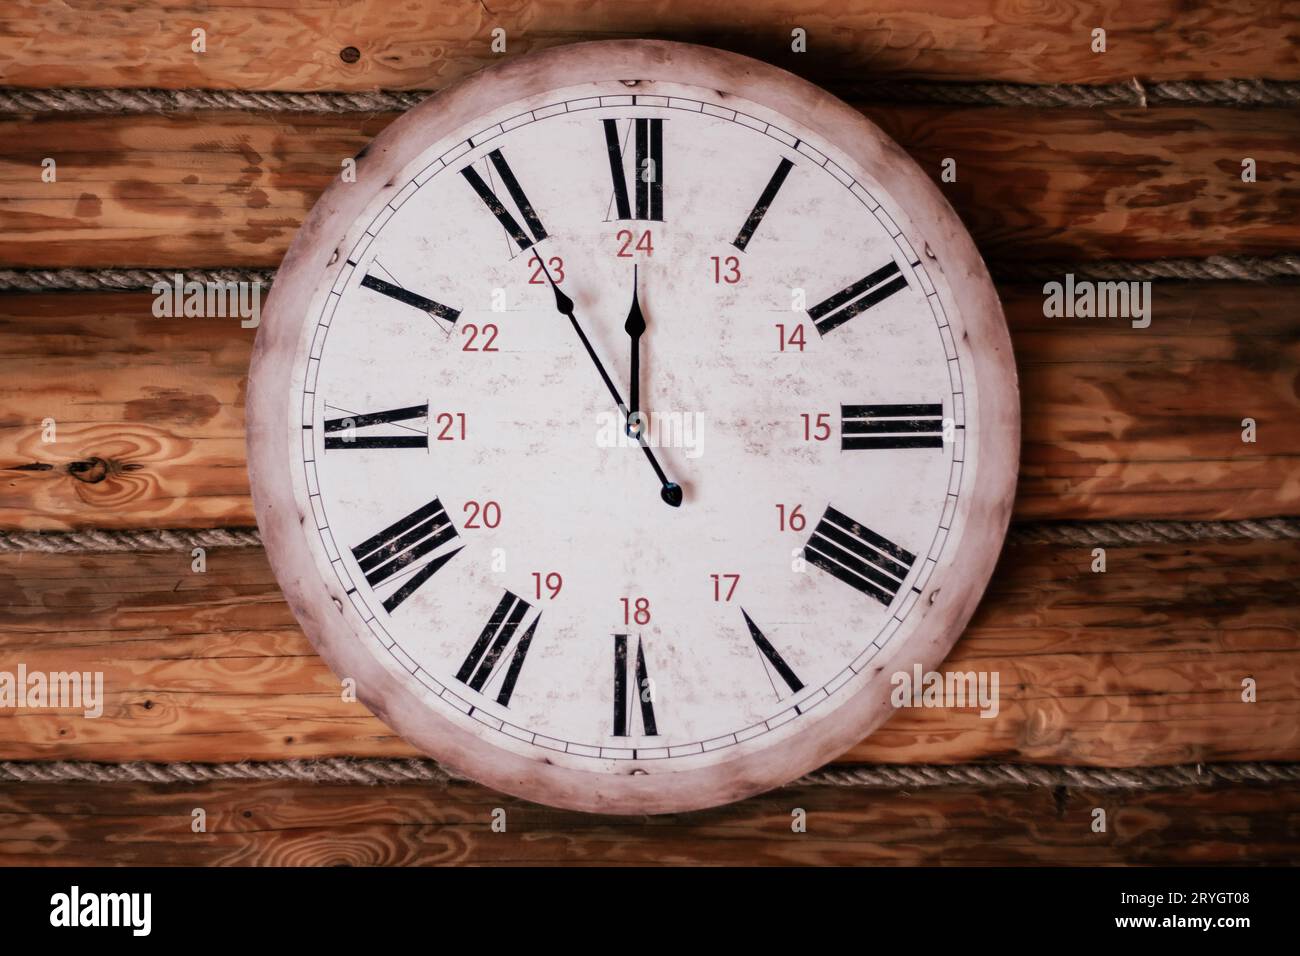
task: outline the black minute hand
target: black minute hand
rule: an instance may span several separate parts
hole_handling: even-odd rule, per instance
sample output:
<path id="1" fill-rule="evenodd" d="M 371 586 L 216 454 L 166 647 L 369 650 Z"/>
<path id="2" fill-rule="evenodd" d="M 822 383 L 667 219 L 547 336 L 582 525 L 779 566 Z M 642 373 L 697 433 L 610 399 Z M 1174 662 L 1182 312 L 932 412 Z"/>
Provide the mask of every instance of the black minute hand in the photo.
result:
<path id="1" fill-rule="evenodd" d="M 574 303 L 557 285 L 542 261 L 542 268 L 554 292 L 557 310 L 567 317 L 613 398 L 625 422 L 628 415 L 628 409 L 574 314 Z M 679 507 L 682 501 L 682 491 L 679 485 L 669 480 L 643 437 L 639 435 L 639 443 L 661 485 L 661 498 L 672 507 Z"/>

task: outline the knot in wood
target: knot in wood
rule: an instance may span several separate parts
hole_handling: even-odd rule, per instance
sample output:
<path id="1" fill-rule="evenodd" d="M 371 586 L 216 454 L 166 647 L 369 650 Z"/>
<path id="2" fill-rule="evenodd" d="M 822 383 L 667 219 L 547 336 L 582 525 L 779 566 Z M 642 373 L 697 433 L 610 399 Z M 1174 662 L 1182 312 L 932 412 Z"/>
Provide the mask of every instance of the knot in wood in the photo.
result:
<path id="1" fill-rule="evenodd" d="M 85 483 L 97 483 L 103 481 L 109 474 L 109 465 L 107 461 L 98 457 L 92 457 L 87 459 L 69 463 L 66 470 L 70 476 Z"/>

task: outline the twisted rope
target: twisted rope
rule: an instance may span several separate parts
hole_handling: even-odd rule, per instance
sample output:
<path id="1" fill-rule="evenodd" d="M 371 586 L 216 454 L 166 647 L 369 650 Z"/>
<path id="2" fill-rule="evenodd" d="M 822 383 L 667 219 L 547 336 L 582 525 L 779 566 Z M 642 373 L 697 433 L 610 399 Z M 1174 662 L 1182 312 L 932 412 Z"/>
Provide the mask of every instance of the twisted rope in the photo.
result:
<path id="1" fill-rule="evenodd" d="M 158 551 L 188 551 L 194 548 L 257 547 L 261 545 L 260 533 L 255 529 L 163 530 L 121 531 L 91 530 L 49 533 L 45 532 L 0 531 L 0 553 L 27 552 L 54 553 L 92 553 Z"/>
<path id="2" fill-rule="evenodd" d="M 1056 544 L 1078 546 L 1117 546 L 1204 541 L 1300 540 L 1300 518 L 1271 518 L 1205 522 L 1183 522 L 1161 521 L 1041 522 L 1013 525 L 1007 537 L 1011 544 Z M 187 551 L 193 548 L 261 547 L 261 537 L 257 528 L 236 528 L 232 529 L 111 531 L 99 530 L 56 532 L 0 531 L 0 553 L 37 552 L 50 554 L 161 551 Z"/>
<path id="3" fill-rule="evenodd" d="M 885 788 L 926 788 L 956 786 L 993 787 L 1018 786 L 1119 790 L 1144 790 L 1211 785 L 1219 783 L 1300 783 L 1300 764 L 1244 763 L 1240 764 L 1187 765 L 1163 767 L 1105 768 L 1001 764 L 834 767 L 826 767 L 801 779 L 798 784 L 844 787 Z"/>
<path id="4" fill-rule="evenodd" d="M 171 287 L 178 272 L 186 281 L 209 282 L 259 282 L 266 286 L 274 279 L 275 270 L 238 268 L 206 269 L 175 269 L 104 268 L 96 269 L 61 268 L 57 269 L 0 269 L 0 291 L 42 292 L 51 291 L 127 291 L 148 290 L 160 282 Z"/>
<path id="5" fill-rule="evenodd" d="M 342 93 L 310 93 L 213 90 L 115 89 L 30 89 L 0 88 L 0 112 L 154 113 L 220 110 L 295 112 L 324 114 L 371 113 L 403 111 L 416 105 L 431 95 L 431 91 L 393 91 Z"/>
<path id="6" fill-rule="evenodd" d="M 1300 104 L 1300 83 L 1257 79 L 1233 79 L 1214 81 L 1177 81 L 1146 84 L 1134 77 L 1127 82 L 1108 84 L 1038 84 L 883 81 L 853 84 L 845 91 L 859 99 L 971 106 L 1005 106 L 1045 108 L 1146 107 L 1153 105 L 1286 106 Z M 423 101 L 433 91 L 391 91 L 314 93 L 225 90 L 101 89 L 34 89 L 0 88 L 0 112 L 159 113 L 217 110 L 300 112 L 322 114 L 376 113 L 404 111 Z"/>
<path id="7" fill-rule="evenodd" d="M 1072 84 L 936 83 L 886 81 L 854 87 L 854 92 L 871 99 L 955 105 L 986 106 L 1094 108 L 1099 107 L 1148 107 L 1154 105 L 1284 106 L 1300 103 L 1300 83 L 1254 79 L 1234 79 L 1215 81 L 1179 81 L 1144 84 L 1135 77 L 1126 82 L 1100 85 Z"/>
<path id="8" fill-rule="evenodd" d="M 994 277 L 1006 281 L 1060 280 L 1068 272 L 1080 278 L 1101 281 L 1179 280 L 1184 281 L 1261 281 L 1273 279 L 1300 278 L 1300 254 L 1287 253 L 1269 257 L 1237 257 L 1215 256 L 1200 259 L 1176 258 L 1141 261 L 1042 262 L 1022 261 L 989 264 Z M 62 268 L 58 269 L 0 269 L 0 291 L 27 292 L 90 291 L 141 291 L 150 289 L 158 282 L 171 286 L 177 273 L 181 273 L 186 281 L 260 283 L 265 287 L 273 282 L 276 270 L 242 268 L 188 269 L 101 268 L 97 269 Z"/>
<path id="9" fill-rule="evenodd" d="M 1300 82 L 1254 79 L 1231 79 L 1216 81 L 1168 81 L 1151 84 L 1144 87 L 1134 78 L 1133 83 L 1143 106 L 1151 104 L 1247 105 L 1290 106 L 1300 102 Z"/>
<path id="10" fill-rule="evenodd" d="M 1245 763 L 1126 768 L 1060 767 L 1014 764 L 833 766 L 821 769 L 794 782 L 791 786 L 821 786 L 874 789 L 926 789 L 946 787 L 1062 787 L 1097 790 L 1147 790 L 1231 784 L 1300 782 L 1300 764 Z M 444 783 L 464 779 L 429 759 L 380 759 L 332 758 L 325 759 L 211 764 L 186 762 L 105 764 L 86 761 L 29 762 L 0 762 L 0 783 L 54 783 L 75 782 L 106 783 L 197 784 L 222 781 L 253 781 L 369 785 Z"/>
<path id="11" fill-rule="evenodd" d="M 220 781 L 271 781 L 375 785 L 379 784 L 432 783 L 460 779 L 431 760 L 417 759 L 397 760 L 330 758 L 326 759 L 213 764 L 184 762 L 162 763 L 137 762 L 110 764 L 81 761 L 28 762 L 0 762 L 0 782 L 37 783 L 58 783 L 62 782 L 192 784 Z"/>
<path id="12" fill-rule="evenodd" d="M 1204 281 L 1229 280 L 1261 281 L 1271 279 L 1300 277 L 1300 255 L 1288 253 L 1267 257 L 1240 257 L 1214 256 L 1203 258 L 1171 258 L 1152 260 L 1104 260 L 1078 263 L 1043 261 L 990 262 L 990 268 L 994 277 L 1006 281 L 1020 281 L 1059 280 L 1068 273 L 1094 281 L 1136 281 L 1159 280 Z"/>
<path id="13" fill-rule="evenodd" d="M 1203 541 L 1280 540 L 1300 540 L 1300 518 L 1267 518 L 1229 521 L 1112 521 L 1086 522 L 1041 522 L 1012 525 L 1008 535 L 1008 541 L 1018 544 L 1052 544 L 1113 547 L 1133 545 Z"/>

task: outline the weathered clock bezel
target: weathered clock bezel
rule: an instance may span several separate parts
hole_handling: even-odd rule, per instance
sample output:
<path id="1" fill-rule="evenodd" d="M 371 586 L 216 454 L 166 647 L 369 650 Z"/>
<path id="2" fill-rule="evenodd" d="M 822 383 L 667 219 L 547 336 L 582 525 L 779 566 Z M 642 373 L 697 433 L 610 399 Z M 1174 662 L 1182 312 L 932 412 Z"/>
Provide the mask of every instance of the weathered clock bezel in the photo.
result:
<path id="1" fill-rule="evenodd" d="M 1019 397 L 1013 355 L 999 300 L 978 252 L 959 219 L 927 175 L 873 123 L 832 95 L 774 66 L 711 48 L 659 41 L 616 40 L 585 43 L 548 50 L 486 69 L 415 107 L 376 138 L 358 161 L 356 183 L 331 185 L 308 215 L 283 261 L 262 318 L 250 371 L 247 412 L 250 478 L 259 527 L 271 565 L 299 624 L 334 672 L 356 679 L 360 701 L 406 739 L 459 773 L 511 794 L 551 805 L 594 812 L 649 813 L 691 810 L 730 802 L 788 782 L 840 755 L 891 716 L 889 676 L 901 665 L 937 669 L 975 610 L 996 563 L 1014 501 L 1019 449 Z M 376 196 L 399 189 L 398 174 L 428 146 L 476 117 L 516 100 L 562 88 L 613 79 L 646 93 L 659 81 L 692 85 L 736 95 L 797 120 L 851 159 L 849 171 L 875 180 L 909 216 L 904 233 L 915 248 L 934 253 L 927 270 L 959 310 L 948 317 L 976 386 L 967 417 L 976 422 L 977 453 L 969 453 L 954 530 L 924 599 L 928 603 L 910 636 L 875 659 L 867 682 L 832 712 L 778 743 L 702 768 L 650 772 L 634 762 L 622 774 L 571 769 L 500 748 L 432 709 L 374 656 L 337 582 L 320 573 L 308 543 L 310 512 L 294 497 L 293 464 L 298 453 L 288 396 L 304 324 L 311 321 L 309 305 L 323 274 L 339 266 L 344 235 Z"/>

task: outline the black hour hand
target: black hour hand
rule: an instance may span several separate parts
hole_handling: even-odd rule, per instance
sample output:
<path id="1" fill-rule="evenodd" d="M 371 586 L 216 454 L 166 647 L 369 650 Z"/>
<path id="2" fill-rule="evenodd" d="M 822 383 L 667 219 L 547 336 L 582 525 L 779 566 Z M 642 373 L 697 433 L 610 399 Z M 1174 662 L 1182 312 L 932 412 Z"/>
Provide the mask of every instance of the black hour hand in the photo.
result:
<path id="1" fill-rule="evenodd" d="M 639 302 L 637 274 L 637 267 L 634 263 L 634 282 L 633 299 L 625 325 L 625 330 L 630 338 L 630 389 L 629 412 L 626 425 L 628 436 L 635 438 L 639 438 L 642 431 L 642 419 L 640 407 L 640 340 L 646 329 L 646 323 Z"/>

